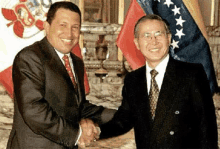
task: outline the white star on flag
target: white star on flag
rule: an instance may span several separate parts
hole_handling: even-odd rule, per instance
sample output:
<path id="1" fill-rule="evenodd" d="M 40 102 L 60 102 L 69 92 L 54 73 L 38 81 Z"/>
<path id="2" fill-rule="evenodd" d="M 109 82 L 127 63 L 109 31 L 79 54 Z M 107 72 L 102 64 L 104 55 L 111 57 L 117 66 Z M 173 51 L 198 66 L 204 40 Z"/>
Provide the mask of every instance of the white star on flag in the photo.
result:
<path id="1" fill-rule="evenodd" d="M 177 23 L 176 25 L 184 26 L 183 25 L 183 23 L 186 21 L 182 19 L 182 16 L 180 16 L 179 19 L 176 19 Z"/>
<path id="2" fill-rule="evenodd" d="M 177 34 L 176 32 L 175 36 L 178 36 L 180 40 L 182 36 L 186 36 L 185 35 L 183 32 L 183 28 L 180 30 L 176 29 Z"/>
<path id="3" fill-rule="evenodd" d="M 171 10 L 174 12 L 174 15 L 179 14 L 180 14 L 180 10 L 179 12 L 180 8 L 181 7 L 178 8 L 175 4 L 175 8 Z"/>
<path id="4" fill-rule="evenodd" d="M 172 3 L 173 6 L 174 3 L 170 0 L 165 0 L 167 1 L 163 3 L 166 4 L 169 8 Z"/>
<path id="5" fill-rule="evenodd" d="M 178 43 L 180 42 L 178 41 L 173 40 L 171 44 L 173 47 L 173 49 L 178 48 L 179 48 Z"/>
<path id="6" fill-rule="evenodd" d="M 172 35 L 172 39 L 170 42 L 175 48 L 174 50 L 172 46 L 170 46 L 169 51 L 172 57 L 179 60 L 191 62 L 202 63 L 209 79 L 210 79 L 210 89 L 212 90 L 212 94 L 217 91 L 218 87 L 215 76 L 215 72 L 212 63 L 211 55 L 208 43 L 205 39 L 202 33 L 207 36 L 205 30 L 203 22 L 201 13 L 199 9 L 199 5 L 198 0 L 160 0 L 160 3 L 156 0 L 131 0 L 131 3 L 129 7 L 129 11 L 127 12 L 125 20 L 119 35 L 117 39 L 117 45 L 121 50 L 133 70 L 137 69 L 147 63 L 143 55 L 136 47 L 133 42 L 133 32 L 129 31 L 135 27 L 135 23 L 138 19 L 147 14 L 156 14 L 160 16 L 167 21 L 170 25 Z M 200 52 L 201 50 L 201 46 L 204 47 L 202 50 L 206 52 Z M 196 21 L 198 24 L 197 26 Z M 196 39 L 199 38 L 199 40 Z"/>

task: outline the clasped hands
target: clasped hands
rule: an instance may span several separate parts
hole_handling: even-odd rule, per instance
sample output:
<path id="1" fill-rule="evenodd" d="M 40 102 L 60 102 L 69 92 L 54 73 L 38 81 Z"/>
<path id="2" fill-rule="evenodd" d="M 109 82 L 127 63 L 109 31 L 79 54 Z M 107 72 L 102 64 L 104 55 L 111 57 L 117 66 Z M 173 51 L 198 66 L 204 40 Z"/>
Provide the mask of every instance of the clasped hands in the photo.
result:
<path id="1" fill-rule="evenodd" d="M 99 139 L 100 132 L 95 125 L 92 120 L 88 119 L 82 119 L 80 122 L 80 124 L 82 132 L 78 142 L 78 146 L 82 147 L 80 148 L 85 148 L 87 146 L 92 142 L 97 141 L 95 140 Z"/>

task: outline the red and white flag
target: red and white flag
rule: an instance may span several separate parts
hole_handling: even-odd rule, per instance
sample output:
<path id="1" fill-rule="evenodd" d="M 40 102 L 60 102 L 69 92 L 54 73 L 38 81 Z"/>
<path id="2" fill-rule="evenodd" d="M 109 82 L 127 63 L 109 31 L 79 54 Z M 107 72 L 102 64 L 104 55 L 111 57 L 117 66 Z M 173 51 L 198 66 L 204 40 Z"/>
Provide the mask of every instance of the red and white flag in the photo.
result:
<path id="1" fill-rule="evenodd" d="M 0 0 L 0 82 L 6 89 L 9 95 L 13 98 L 13 93 L 12 70 L 12 66 L 15 55 L 22 49 L 27 46 L 32 44 L 37 41 L 43 39 L 45 35 L 43 28 L 43 23 L 46 19 L 46 14 L 51 4 L 58 1 L 65 1 L 63 0 L 44 0 L 40 1 L 36 0 Z M 85 79 L 85 88 L 87 94 L 89 92 L 89 88 L 88 79 L 85 71 L 84 81 Z M 81 54 L 81 50 L 78 44 L 77 46 L 74 47 L 73 51 L 76 52 L 78 57 L 82 58 Z"/>

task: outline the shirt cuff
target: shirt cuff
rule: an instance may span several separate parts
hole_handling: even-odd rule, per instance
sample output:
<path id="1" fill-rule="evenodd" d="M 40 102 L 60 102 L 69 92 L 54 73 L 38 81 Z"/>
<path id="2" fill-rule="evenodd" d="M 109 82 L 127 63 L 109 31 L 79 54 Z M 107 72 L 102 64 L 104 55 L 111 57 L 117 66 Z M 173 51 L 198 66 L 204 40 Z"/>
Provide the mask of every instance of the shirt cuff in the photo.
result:
<path id="1" fill-rule="evenodd" d="M 96 127 L 96 128 L 98 132 L 97 137 L 98 135 L 98 139 L 101 133 L 101 131 L 100 127 Z"/>
<path id="2" fill-rule="evenodd" d="M 75 144 L 76 145 L 77 145 L 82 133 L 82 130 L 80 124 L 79 127 L 79 131 L 77 140 Z"/>

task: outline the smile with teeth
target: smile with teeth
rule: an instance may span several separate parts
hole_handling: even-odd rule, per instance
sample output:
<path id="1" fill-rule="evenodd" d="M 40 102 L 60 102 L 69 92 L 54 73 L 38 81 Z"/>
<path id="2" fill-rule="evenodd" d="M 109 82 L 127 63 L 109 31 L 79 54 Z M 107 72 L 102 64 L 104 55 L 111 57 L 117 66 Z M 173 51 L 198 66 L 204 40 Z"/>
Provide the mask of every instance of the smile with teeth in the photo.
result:
<path id="1" fill-rule="evenodd" d="M 159 48 L 154 48 L 150 50 L 151 52 L 155 52 L 159 50 Z"/>
<path id="2" fill-rule="evenodd" d="M 64 43 L 69 44 L 70 44 L 72 40 L 66 39 L 61 39 Z"/>

